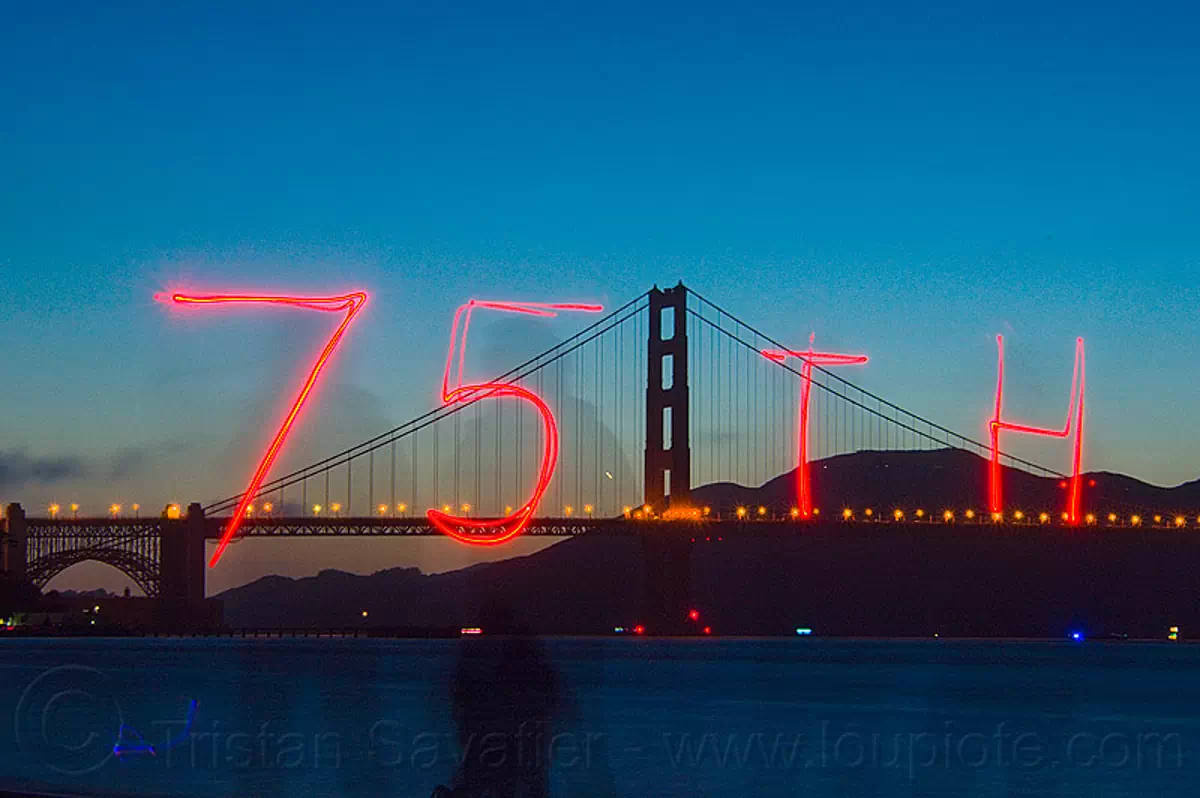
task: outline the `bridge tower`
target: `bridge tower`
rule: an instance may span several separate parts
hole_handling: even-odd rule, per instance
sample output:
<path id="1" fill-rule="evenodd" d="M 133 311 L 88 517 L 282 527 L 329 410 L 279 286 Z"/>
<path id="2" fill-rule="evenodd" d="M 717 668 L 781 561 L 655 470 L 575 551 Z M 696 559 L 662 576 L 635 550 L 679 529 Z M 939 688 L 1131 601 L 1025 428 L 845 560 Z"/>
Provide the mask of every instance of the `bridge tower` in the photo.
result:
<path id="1" fill-rule="evenodd" d="M 687 314 L 687 290 L 681 281 L 677 286 L 664 291 L 654 287 L 649 294 L 649 316 L 647 350 L 646 423 L 644 502 L 661 512 L 668 508 L 679 510 L 690 505 L 690 441 Z M 657 635 L 693 634 L 687 620 L 689 604 L 692 543 L 691 531 L 665 525 L 658 528 L 648 528 L 641 537 L 644 567 L 644 593 L 642 615 L 649 633 Z"/>
<path id="2" fill-rule="evenodd" d="M 199 503 L 191 503 L 184 518 L 174 519 L 163 518 L 161 522 L 160 557 L 160 599 L 167 628 L 186 630 L 198 625 L 205 602 L 205 544 L 206 526 L 204 510 Z"/>
<path id="3" fill-rule="evenodd" d="M 686 330 L 687 290 L 681 281 L 676 287 L 664 291 L 654 287 L 649 294 L 648 370 L 646 392 L 646 430 L 644 502 L 661 511 L 668 503 L 673 507 L 687 506 L 690 499 L 690 458 L 688 360 L 688 342 Z"/>
<path id="4" fill-rule="evenodd" d="M 25 512 L 19 503 L 11 503 L 5 509 L 3 521 L 0 525 L 0 550 L 0 572 L 22 582 L 26 576 L 27 529 Z"/>

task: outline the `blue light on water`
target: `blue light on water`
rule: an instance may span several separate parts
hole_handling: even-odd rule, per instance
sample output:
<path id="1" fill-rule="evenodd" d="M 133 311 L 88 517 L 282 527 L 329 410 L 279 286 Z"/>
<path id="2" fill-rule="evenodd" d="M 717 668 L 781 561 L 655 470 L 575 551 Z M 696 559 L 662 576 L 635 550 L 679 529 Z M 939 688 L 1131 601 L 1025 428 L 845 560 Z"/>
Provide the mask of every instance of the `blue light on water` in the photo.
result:
<path id="1" fill-rule="evenodd" d="M 1084 641 L 1084 634 L 1080 631 L 1072 631 L 1070 636 L 1073 641 Z"/>
<path id="2" fill-rule="evenodd" d="M 811 635 L 813 630 L 810 628 L 800 627 L 795 630 L 796 634 L 802 636 L 807 636 Z"/>

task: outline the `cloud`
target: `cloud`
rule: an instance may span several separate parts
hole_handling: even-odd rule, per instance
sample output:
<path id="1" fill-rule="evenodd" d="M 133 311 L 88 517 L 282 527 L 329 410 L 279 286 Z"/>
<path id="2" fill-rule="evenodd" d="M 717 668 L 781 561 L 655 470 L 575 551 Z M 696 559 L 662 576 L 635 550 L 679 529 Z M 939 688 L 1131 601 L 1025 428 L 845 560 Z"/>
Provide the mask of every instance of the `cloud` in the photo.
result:
<path id="1" fill-rule="evenodd" d="M 51 484 L 81 478 L 87 475 L 88 468 L 84 461 L 79 458 L 70 456 L 54 457 L 31 457 L 26 452 L 0 452 L 0 489 L 32 483 Z"/>
<path id="2" fill-rule="evenodd" d="M 177 441 L 165 441 L 125 448 L 108 457 L 102 470 L 110 480 L 118 480 L 137 475 L 145 471 L 158 459 L 165 459 L 190 447 L 189 443 Z"/>

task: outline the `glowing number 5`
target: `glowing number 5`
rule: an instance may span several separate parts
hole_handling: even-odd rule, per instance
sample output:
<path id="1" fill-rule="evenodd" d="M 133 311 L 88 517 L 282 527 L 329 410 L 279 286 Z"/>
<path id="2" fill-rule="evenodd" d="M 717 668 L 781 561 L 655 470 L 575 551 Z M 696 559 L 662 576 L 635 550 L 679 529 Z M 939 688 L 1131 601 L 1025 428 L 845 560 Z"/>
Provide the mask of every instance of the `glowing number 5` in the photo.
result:
<path id="1" fill-rule="evenodd" d="M 435 510 L 428 510 L 427 515 L 432 525 L 445 534 L 463 542 L 480 545 L 498 544 L 514 538 L 528 525 L 553 475 L 557 460 L 559 438 L 553 413 L 541 398 L 516 384 L 493 382 L 463 385 L 462 381 L 468 330 L 472 311 L 477 308 L 524 314 L 541 317 L 555 317 L 559 311 L 600 312 L 603 308 L 598 305 L 484 301 L 472 300 L 457 309 L 454 317 L 442 388 L 442 396 L 444 404 L 469 403 L 489 398 L 512 397 L 533 404 L 541 415 L 545 432 L 545 447 L 535 490 L 528 501 L 509 515 L 495 519 L 473 519 L 451 515 Z M 450 388 L 450 376 L 457 353 L 458 364 L 454 387 Z"/>
<path id="2" fill-rule="evenodd" d="M 177 293 L 155 296 L 158 300 L 186 306 L 227 304 L 242 305 L 248 304 L 284 306 L 325 312 L 344 313 L 344 317 L 318 356 L 282 424 L 264 455 L 223 534 L 209 563 L 210 567 L 215 566 L 244 521 L 248 506 L 254 498 L 278 455 L 286 438 L 326 364 L 340 342 L 351 323 L 368 300 L 366 292 L 354 292 L 346 295 L 327 297 L 221 295 L 194 296 Z"/>

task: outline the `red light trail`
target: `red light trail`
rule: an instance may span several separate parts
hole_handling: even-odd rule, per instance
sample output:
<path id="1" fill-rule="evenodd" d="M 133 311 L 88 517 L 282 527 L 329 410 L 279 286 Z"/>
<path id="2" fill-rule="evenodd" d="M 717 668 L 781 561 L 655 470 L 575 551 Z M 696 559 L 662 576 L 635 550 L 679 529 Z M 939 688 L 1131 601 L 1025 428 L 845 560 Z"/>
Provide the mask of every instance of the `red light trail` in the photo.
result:
<path id="1" fill-rule="evenodd" d="M 533 404 L 541 416 L 545 434 L 545 447 L 535 489 L 530 499 L 512 513 L 498 519 L 474 519 L 452 515 L 433 509 L 426 511 L 431 524 L 445 534 L 460 541 L 475 545 L 493 545 L 505 542 L 517 536 L 529 523 L 552 478 L 557 462 L 559 443 L 557 426 L 553 413 L 542 399 L 530 391 L 514 384 L 493 382 L 463 385 L 463 374 L 467 337 L 472 311 L 477 308 L 552 318 L 562 311 L 599 312 L 604 309 L 600 305 L 569 303 L 554 304 L 523 302 L 504 302 L 471 300 L 456 310 L 452 326 L 442 388 L 443 404 L 470 403 L 488 398 L 512 397 Z M 449 387 L 456 353 L 459 358 L 454 388 Z M 463 533 L 463 529 L 476 530 L 478 533 Z M 461 321 L 461 338 L 458 331 Z"/>
<path id="2" fill-rule="evenodd" d="M 1078 525 L 1080 518 L 1081 487 L 1080 482 L 1084 411 L 1085 375 L 1085 355 L 1084 340 L 1078 337 L 1076 344 L 1073 378 L 1066 422 L 1062 430 L 1054 430 L 1002 421 L 1002 408 L 1004 373 L 1004 349 L 1002 336 L 997 336 L 998 350 L 998 373 L 994 417 L 989 423 L 991 442 L 991 460 L 989 478 L 989 499 L 992 513 L 1003 513 L 1002 473 L 999 458 L 999 437 L 1002 430 L 1038 436 L 1062 439 L 1069 437 L 1073 425 L 1075 429 L 1072 478 L 1068 481 L 1069 493 L 1066 515 L 1069 525 Z"/>
<path id="3" fill-rule="evenodd" d="M 158 300 L 185 306 L 240 304 L 261 304 L 290 307 L 325 312 L 343 312 L 345 316 L 337 327 L 317 358 L 277 432 L 262 459 L 225 530 L 209 563 L 209 567 L 214 567 L 242 524 L 249 506 L 254 499 L 267 474 L 277 458 L 285 440 L 316 383 L 324 367 L 333 354 L 348 328 L 367 301 L 369 296 L 364 292 L 353 292 L 346 295 L 327 297 L 255 295 L 188 295 L 176 293 L 155 296 Z"/>
<path id="4" fill-rule="evenodd" d="M 799 414 L 799 430 L 798 435 L 799 453 L 796 483 L 798 509 L 801 518 L 808 519 L 812 517 L 812 496 L 809 465 L 808 437 L 809 421 L 809 402 L 811 386 L 811 373 L 814 365 L 860 365 L 868 362 L 868 356 L 817 352 L 813 349 L 815 334 L 810 335 L 810 349 L 805 351 L 789 350 L 763 350 L 761 354 L 772 361 L 783 364 L 789 356 L 802 359 L 801 376 L 802 381 Z"/>

